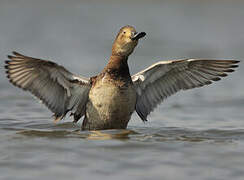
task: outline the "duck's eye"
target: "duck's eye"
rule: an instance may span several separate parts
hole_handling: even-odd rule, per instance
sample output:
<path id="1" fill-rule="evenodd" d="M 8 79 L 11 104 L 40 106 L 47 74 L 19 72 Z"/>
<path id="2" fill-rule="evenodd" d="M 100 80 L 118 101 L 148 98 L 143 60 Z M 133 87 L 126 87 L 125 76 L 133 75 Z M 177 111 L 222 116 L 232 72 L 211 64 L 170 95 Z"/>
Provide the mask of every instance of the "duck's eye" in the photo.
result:
<path id="1" fill-rule="evenodd" d="M 126 34 L 125 30 L 123 33 Z"/>

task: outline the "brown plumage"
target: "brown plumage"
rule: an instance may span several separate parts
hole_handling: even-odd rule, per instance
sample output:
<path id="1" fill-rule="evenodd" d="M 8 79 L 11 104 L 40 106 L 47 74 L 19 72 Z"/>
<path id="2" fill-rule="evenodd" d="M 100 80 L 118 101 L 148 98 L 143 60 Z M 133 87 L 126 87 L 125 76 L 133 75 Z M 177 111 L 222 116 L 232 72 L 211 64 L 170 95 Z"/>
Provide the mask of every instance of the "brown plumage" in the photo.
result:
<path id="1" fill-rule="evenodd" d="M 6 62 L 7 76 L 10 81 L 14 85 L 30 92 L 37 97 L 54 113 L 55 121 L 63 119 L 69 110 L 74 118 L 75 123 L 83 116 L 85 117 L 82 126 L 82 130 L 115 129 L 122 129 L 126 128 L 132 114 L 135 110 L 142 120 L 146 121 L 149 113 L 168 96 L 172 95 L 181 90 L 185 90 L 203 86 L 219 80 L 235 70 L 233 69 L 238 67 L 238 61 L 234 60 L 185 59 L 181 60 L 161 61 L 132 76 L 130 74 L 128 64 L 128 58 L 138 44 L 138 40 L 146 35 L 146 33 L 137 33 L 134 27 L 130 26 L 126 26 L 121 28 L 112 46 L 112 53 L 108 63 L 100 74 L 89 79 L 72 74 L 63 67 L 53 62 L 29 57 L 13 51 L 13 56 L 8 56 L 9 60 Z"/>

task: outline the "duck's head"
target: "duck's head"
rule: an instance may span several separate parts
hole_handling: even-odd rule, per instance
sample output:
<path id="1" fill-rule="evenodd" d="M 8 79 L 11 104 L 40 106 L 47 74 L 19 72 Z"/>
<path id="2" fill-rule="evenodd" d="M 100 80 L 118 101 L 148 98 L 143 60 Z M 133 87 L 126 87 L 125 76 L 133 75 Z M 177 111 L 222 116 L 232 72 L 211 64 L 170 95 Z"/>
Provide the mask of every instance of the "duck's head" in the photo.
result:
<path id="1" fill-rule="evenodd" d="M 137 45 L 138 44 L 138 40 L 146 35 L 146 33 L 144 32 L 137 33 L 137 32 L 134 27 L 128 25 L 123 27 L 122 27 L 117 35 L 115 40 L 113 44 L 112 51 L 112 55 L 117 56 L 123 56 L 127 57 L 132 53 L 134 49 Z"/>

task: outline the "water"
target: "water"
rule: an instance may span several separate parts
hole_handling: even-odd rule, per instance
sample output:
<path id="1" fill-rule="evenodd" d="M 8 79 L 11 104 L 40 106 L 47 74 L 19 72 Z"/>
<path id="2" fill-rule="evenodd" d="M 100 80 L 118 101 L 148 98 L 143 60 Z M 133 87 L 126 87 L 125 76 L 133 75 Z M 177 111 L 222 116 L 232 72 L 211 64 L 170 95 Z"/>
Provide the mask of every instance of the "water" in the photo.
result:
<path id="1" fill-rule="evenodd" d="M 53 0 L 36 1 L 30 0 L 0 0 L 0 57 L 1 61 L 0 78 L 0 180 L 26 179 L 145 179 L 186 180 L 190 179 L 211 180 L 233 179 L 242 180 L 244 175 L 244 118 L 243 111 L 244 105 L 243 62 L 236 72 L 211 86 L 179 93 L 169 98 L 149 116 L 149 122 L 143 123 L 135 113 L 127 130 L 114 130 L 94 132 L 80 132 L 80 123 L 76 125 L 71 123 L 71 119 L 67 118 L 59 124 L 53 124 L 51 114 L 48 110 L 28 93 L 12 86 L 5 77 L 3 65 L 6 55 L 13 50 L 19 51 L 30 56 L 50 59 L 64 66 L 71 71 L 88 77 L 100 72 L 106 63 L 114 37 L 120 27 L 127 24 L 134 25 L 138 31 L 147 31 L 147 37 L 141 42 L 129 61 L 131 72 L 135 73 L 159 60 L 190 57 L 199 58 L 207 58 L 244 59 L 244 22 L 244 5 L 243 1 L 140 1 L 119 1 L 115 2 L 107 0 L 97 2 L 76 0 L 67 1 Z"/>

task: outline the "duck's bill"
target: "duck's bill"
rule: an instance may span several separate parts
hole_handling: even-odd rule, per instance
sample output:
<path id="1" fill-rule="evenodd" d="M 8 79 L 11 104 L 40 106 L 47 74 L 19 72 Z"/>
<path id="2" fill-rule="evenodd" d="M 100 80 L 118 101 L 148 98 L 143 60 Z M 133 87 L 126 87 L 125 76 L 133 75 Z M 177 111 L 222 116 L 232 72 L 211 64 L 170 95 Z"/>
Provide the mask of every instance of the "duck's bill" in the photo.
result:
<path id="1" fill-rule="evenodd" d="M 142 32 L 135 34 L 133 38 L 132 36 L 132 40 L 139 40 L 139 39 L 144 37 L 146 34 L 145 32 Z"/>

